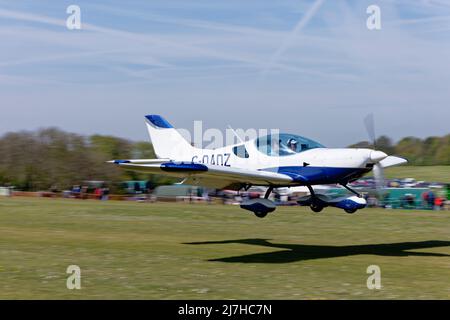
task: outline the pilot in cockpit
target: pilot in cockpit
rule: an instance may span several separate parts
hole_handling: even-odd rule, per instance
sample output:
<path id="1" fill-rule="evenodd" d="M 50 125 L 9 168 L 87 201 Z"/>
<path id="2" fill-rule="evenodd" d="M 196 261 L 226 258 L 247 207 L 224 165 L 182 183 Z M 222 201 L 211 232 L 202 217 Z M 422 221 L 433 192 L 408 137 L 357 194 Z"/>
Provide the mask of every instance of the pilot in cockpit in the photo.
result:
<path id="1" fill-rule="evenodd" d="M 297 151 L 297 146 L 298 142 L 293 138 L 291 138 L 287 141 L 287 145 L 291 152 L 292 152 L 296 153 Z"/>

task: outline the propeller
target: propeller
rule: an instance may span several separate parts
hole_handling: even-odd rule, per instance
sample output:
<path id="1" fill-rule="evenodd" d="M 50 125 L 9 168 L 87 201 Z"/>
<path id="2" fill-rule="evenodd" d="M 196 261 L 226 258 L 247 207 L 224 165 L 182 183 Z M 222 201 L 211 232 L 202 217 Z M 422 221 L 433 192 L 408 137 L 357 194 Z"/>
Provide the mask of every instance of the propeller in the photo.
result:
<path id="1" fill-rule="evenodd" d="M 364 120 L 365 127 L 368 134 L 369 139 L 372 143 L 373 147 L 373 151 L 370 154 L 370 159 L 374 162 L 373 173 L 375 181 L 375 186 L 377 195 L 380 200 L 384 194 L 384 188 L 385 184 L 384 177 L 384 171 L 383 167 L 379 162 L 384 159 L 389 155 L 381 151 L 376 151 L 376 143 L 375 124 L 373 112 L 367 116 Z"/>
<path id="2" fill-rule="evenodd" d="M 375 130 L 374 117 L 373 113 L 371 113 L 365 117 L 364 122 L 366 130 L 368 134 L 369 139 L 369 143 L 372 142 L 373 149 L 376 149 L 376 137 Z"/>

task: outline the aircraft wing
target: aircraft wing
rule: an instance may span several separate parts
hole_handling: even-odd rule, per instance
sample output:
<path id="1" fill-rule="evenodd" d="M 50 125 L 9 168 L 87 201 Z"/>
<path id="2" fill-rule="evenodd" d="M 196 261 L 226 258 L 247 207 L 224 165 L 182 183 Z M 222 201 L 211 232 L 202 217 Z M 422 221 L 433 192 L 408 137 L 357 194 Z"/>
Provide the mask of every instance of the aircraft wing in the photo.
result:
<path id="1" fill-rule="evenodd" d="M 120 165 L 125 164 L 157 164 L 161 163 L 168 162 L 171 160 L 169 159 L 130 159 L 126 160 L 116 160 L 108 161 L 108 163 L 116 164 Z"/>
<path id="2" fill-rule="evenodd" d="M 287 175 L 268 171 L 252 170 L 206 164 L 186 162 L 174 162 L 163 159 L 155 159 L 151 161 L 147 160 L 114 160 L 109 162 L 115 164 L 126 170 L 138 171 L 147 173 L 165 175 L 180 178 L 186 178 L 183 182 L 185 184 L 200 185 L 215 188 L 240 188 L 243 184 L 262 185 L 266 186 L 271 185 L 287 185 L 292 182 L 292 178 Z"/>

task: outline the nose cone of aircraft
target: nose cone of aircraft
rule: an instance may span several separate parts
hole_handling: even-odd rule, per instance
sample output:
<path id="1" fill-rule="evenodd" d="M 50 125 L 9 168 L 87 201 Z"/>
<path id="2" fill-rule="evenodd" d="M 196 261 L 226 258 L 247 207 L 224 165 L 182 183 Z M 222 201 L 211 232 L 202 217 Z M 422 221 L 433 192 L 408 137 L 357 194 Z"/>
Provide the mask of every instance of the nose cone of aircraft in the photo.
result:
<path id="1" fill-rule="evenodd" d="M 384 159 L 388 156 L 387 154 L 381 151 L 372 151 L 370 154 L 370 160 L 374 162 L 378 162 Z"/>

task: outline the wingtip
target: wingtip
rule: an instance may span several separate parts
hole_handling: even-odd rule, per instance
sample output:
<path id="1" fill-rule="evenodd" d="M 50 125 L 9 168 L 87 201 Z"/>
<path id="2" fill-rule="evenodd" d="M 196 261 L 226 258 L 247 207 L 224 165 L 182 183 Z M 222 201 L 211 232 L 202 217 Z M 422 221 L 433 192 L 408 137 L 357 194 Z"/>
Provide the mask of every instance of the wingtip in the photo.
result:
<path id="1" fill-rule="evenodd" d="M 106 163 L 113 164 L 119 164 L 130 163 L 130 161 L 128 160 L 109 160 L 111 161 L 107 161 Z"/>

